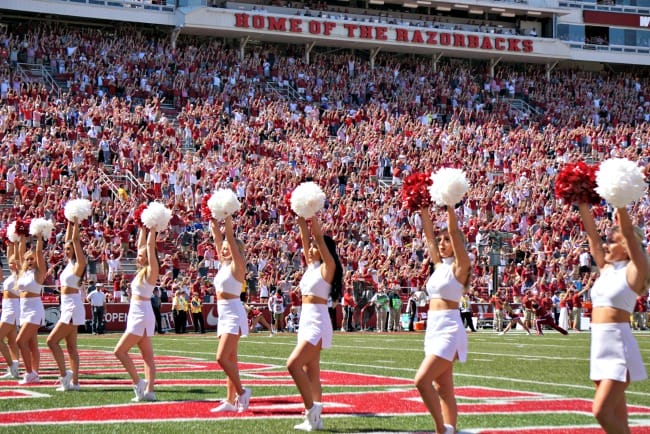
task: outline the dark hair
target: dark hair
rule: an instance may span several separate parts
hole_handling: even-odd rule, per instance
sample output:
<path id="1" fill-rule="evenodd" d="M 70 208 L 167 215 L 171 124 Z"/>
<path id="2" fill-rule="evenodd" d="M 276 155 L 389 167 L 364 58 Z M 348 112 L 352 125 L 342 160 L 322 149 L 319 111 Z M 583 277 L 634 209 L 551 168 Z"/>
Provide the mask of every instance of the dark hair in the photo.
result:
<path id="1" fill-rule="evenodd" d="M 327 247 L 335 262 L 336 268 L 334 275 L 333 281 L 331 283 L 331 290 L 330 294 L 333 302 L 338 302 L 341 297 L 343 289 L 343 268 L 337 253 L 336 242 L 329 236 L 325 235 L 324 240 Z"/>

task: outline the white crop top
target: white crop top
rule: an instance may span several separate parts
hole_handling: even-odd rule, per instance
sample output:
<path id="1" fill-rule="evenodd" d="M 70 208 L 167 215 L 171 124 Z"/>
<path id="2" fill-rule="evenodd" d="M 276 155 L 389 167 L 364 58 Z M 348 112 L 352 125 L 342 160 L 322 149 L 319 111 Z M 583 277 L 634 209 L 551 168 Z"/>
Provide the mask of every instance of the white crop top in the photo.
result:
<path id="1" fill-rule="evenodd" d="M 16 296 L 17 296 L 21 295 L 16 285 L 16 274 L 12 273 L 3 281 L 3 290 L 8 292 Z"/>
<path id="2" fill-rule="evenodd" d="M 465 290 L 464 286 L 457 280 L 454 274 L 452 265 L 454 258 L 450 257 L 451 258 L 443 258 L 441 263 L 437 264 L 434 272 L 429 278 L 426 284 L 426 289 L 429 299 L 442 299 L 454 302 L 459 302 Z"/>
<path id="3" fill-rule="evenodd" d="M 38 283 L 35 279 L 35 270 L 26 270 L 17 280 L 17 284 L 18 290 L 35 294 L 40 294 L 42 290 L 42 285 Z"/>
<path id="4" fill-rule="evenodd" d="M 132 281 L 131 284 L 131 294 L 139 296 L 145 298 L 149 298 L 153 297 L 153 291 L 156 285 L 149 284 L 144 277 L 141 281 L 137 275 Z"/>
<path id="5" fill-rule="evenodd" d="M 637 294 L 630 288 L 626 278 L 626 267 L 629 261 L 618 261 L 600 270 L 600 275 L 591 289 L 590 293 L 593 307 L 611 307 L 623 310 L 627 312 L 632 313 L 636 304 Z"/>
<path id="6" fill-rule="evenodd" d="M 312 262 L 306 269 L 299 283 L 302 296 L 315 296 L 327 300 L 329 296 L 332 285 L 323 279 L 320 268 L 322 263 L 318 262 Z"/>
<path id="7" fill-rule="evenodd" d="M 60 279 L 60 283 L 62 287 L 66 287 L 80 289 L 80 284 L 81 278 L 74 273 L 74 265 L 72 262 L 68 262 L 68 263 L 64 269 L 61 273 L 59 279 Z"/>
<path id="8" fill-rule="evenodd" d="M 238 296 L 242 293 L 242 287 L 243 283 L 237 280 L 234 276 L 231 270 L 231 264 L 229 263 L 227 264 L 223 264 L 215 276 L 214 281 L 215 290 L 218 294 L 223 293 Z"/>

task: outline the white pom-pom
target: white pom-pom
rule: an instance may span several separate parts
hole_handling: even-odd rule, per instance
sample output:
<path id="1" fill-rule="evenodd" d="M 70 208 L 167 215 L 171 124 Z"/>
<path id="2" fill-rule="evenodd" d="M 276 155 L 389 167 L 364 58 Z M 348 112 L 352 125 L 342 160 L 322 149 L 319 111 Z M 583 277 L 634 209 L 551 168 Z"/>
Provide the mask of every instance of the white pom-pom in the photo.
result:
<path id="1" fill-rule="evenodd" d="M 643 174 L 642 169 L 636 163 L 624 158 L 612 158 L 604 161 L 600 163 L 599 168 L 596 174 L 596 192 L 604 199 L 613 206 L 617 208 L 621 208 L 643 197 L 647 186 Z"/>
<path id="2" fill-rule="evenodd" d="M 73 222 L 76 217 L 80 222 L 88 218 L 91 214 L 91 202 L 86 199 L 74 199 L 67 202 L 64 208 L 64 215 L 68 221 Z"/>
<path id="3" fill-rule="evenodd" d="M 15 243 L 19 242 L 20 238 L 16 232 L 16 223 L 15 221 L 8 225 L 7 230 L 7 238 L 8 238 L 10 242 Z"/>
<path id="4" fill-rule="evenodd" d="M 465 174 L 461 169 L 451 168 L 442 168 L 432 174 L 431 177 L 433 184 L 428 188 L 432 199 L 437 204 L 443 206 L 452 206 L 458 203 L 469 188 L 469 184 Z"/>
<path id="5" fill-rule="evenodd" d="M 232 190 L 228 189 L 219 189 L 213 193 L 207 203 L 208 207 L 211 211 L 213 218 L 220 220 L 225 218 L 239 211 L 241 204 Z"/>
<path id="6" fill-rule="evenodd" d="M 29 231 L 30 235 L 36 236 L 40 236 L 44 239 L 49 239 L 54 228 L 54 224 L 49 220 L 42 218 L 33 218 L 30 224 Z"/>
<path id="7" fill-rule="evenodd" d="M 142 211 L 141 220 L 144 226 L 151 230 L 154 230 L 158 232 L 164 231 L 167 227 L 172 216 L 172 211 L 160 202 L 152 202 Z"/>
<path id="8" fill-rule="evenodd" d="M 313 182 L 304 182 L 294 189 L 291 195 L 290 202 L 292 210 L 299 216 L 308 219 L 314 216 L 318 212 L 323 209 L 326 198 L 325 194 L 317 184 Z"/>

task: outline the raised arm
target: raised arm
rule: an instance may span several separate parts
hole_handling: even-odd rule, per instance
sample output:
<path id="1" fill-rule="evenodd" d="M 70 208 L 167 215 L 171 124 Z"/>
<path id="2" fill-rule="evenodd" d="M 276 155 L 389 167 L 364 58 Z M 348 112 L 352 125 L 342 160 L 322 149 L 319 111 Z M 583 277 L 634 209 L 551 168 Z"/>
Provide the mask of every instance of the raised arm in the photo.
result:
<path id="1" fill-rule="evenodd" d="M 598 232 L 594 218 L 589 208 L 589 205 L 585 203 L 580 203 L 578 206 L 579 211 L 587 236 L 591 254 L 598 268 L 602 268 L 605 264 L 604 256 L 604 251 L 602 245 L 602 240 Z"/>
<path id="2" fill-rule="evenodd" d="M 321 269 L 322 276 L 328 283 L 333 281 L 336 269 L 336 263 L 325 242 L 319 220 L 315 216 L 311 220 L 311 224 L 313 239 L 317 246 L 321 257 L 323 266 Z"/>
<path id="3" fill-rule="evenodd" d="M 43 252 L 43 245 L 44 241 L 42 236 L 37 236 L 37 239 L 35 253 L 36 264 L 35 275 L 34 274 L 35 279 L 39 284 L 43 284 L 47 273 L 47 264 Z"/>
<path id="4" fill-rule="evenodd" d="M 306 263 L 309 264 L 310 262 L 307 252 L 310 247 L 311 243 L 311 237 L 308 225 L 306 219 L 302 217 L 298 217 L 298 222 L 301 239 L 301 243 L 303 248 L 303 255 Z"/>
<path id="5" fill-rule="evenodd" d="M 648 289 L 647 284 L 648 276 L 650 272 L 650 268 L 647 255 L 643 249 L 641 242 L 636 236 L 634 226 L 626 209 L 620 207 L 617 211 L 618 220 L 621 234 L 625 240 L 624 246 L 631 261 L 626 270 L 626 276 L 628 283 L 633 291 L 640 295 L 646 293 Z"/>
<path id="6" fill-rule="evenodd" d="M 440 263 L 441 261 L 438 245 L 434 232 L 433 224 L 430 213 L 428 207 L 423 207 L 420 211 L 422 222 L 423 231 L 425 236 L 425 240 L 429 254 L 429 256 L 434 264 L 434 265 Z"/>
<path id="7" fill-rule="evenodd" d="M 138 229 L 137 242 L 136 246 L 137 250 L 139 250 L 146 247 L 147 242 L 147 235 L 146 230 L 143 226 Z"/>
<path id="8" fill-rule="evenodd" d="M 246 271 L 246 261 L 240 249 L 234 234 L 233 221 L 231 216 L 227 216 L 224 221 L 225 237 L 230 247 L 230 251 L 232 259 L 232 263 L 231 266 L 234 277 L 239 281 L 244 282 Z"/>
<path id="9" fill-rule="evenodd" d="M 456 215 L 453 206 L 447 206 L 448 220 L 448 231 L 454 253 L 455 261 L 455 270 L 454 272 L 457 280 L 464 285 L 467 285 L 471 266 L 471 262 L 468 254 L 466 250 L 464 239 L 458 226 L 457 216 Z"/>
<path id="10" fill-rule="evenodd" d="M 159 267 L 156 248 L 156 231 L 152 229 L 149 232 L 146 239 L 146 244 L 148 263 L 147 272 L 145 277 L 148 283 L 152 285 L 155 285 L 157 281 L 159 272 Z"/>
<path id="11" fill-rule="evenodd" d="M 76 262 L 74 273 L 78 276 L 82 276 L 84 272 L 86 265 L 87 261 L 81 245 L 80 236 L 80 226 L 79 222 L 76 217 L 71 229 L 71 222 L 68 222 L 68 229 L 66 232 L 66 239 L 71 231 L 71 241 L 72 241 L 75 254 Z"/>
<path id="12" fill-rule="evenodd" d="M 210 229 L 215 245 L 217 255 L 220 259 L 221 251 L 223 243 L 223 237 L 219 229 L 219 225 L 216 219 L 212 218 L 210 222 Z"/>

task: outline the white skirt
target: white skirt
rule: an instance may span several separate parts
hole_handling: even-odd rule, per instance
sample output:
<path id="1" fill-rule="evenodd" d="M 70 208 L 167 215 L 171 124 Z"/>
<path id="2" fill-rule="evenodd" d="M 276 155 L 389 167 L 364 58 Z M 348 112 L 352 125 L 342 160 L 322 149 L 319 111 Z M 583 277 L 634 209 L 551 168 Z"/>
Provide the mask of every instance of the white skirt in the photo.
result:
<path id="1" fill-rule="evenodd" d="M 302 304 L 301 315 L 299 320 L 298 341 L 306 341 L 313 345 L 317 346 L 320 340 L 322 349 L 326 349 L 331 347 L 333 334 L 333 329 L 328 309 L 326 304 L 305 303 L 307 304 Z"/>
<path id="2" fill-rule="evenodd" d="M 632 333 L 629 323 L 617 323 L 597 324 L 591 323 L 591 344 L 590 379 L 594 381 L 609 379 L 626 383 L 628 371 L 630 381 L 641 381 L 648 377 L 638 345 Z"/>
<path id="3" fill-rule="evenodd" d="M 18 326 L 20 325 L 20 315 L 21 311 L 20 306 L 20 298 L 13 298 L 3 297 L 2 302 L 2 313 L 0 319 L 0 323 L 5 323 L 12 324 Z"/>
<path id="4" fill-rule="evenodd" d="M 150 301 L 135 300 L 133 298 L 131 301 L 127 318 L 127 323 L 125 333 L 138 336 L 142 336 L 146 333 L 147 336 L 153 336 L 155 329 L 155 318 L 152 305 Z"/>
<path id="5" fill-rule="evenodd" d="M 222 299 L 217 301 L 218 318 L 217 329 L 217 337 L 226 334 L 239 335 L 243 337 L 248 336 L 248 317 L 241 301 L 238 297 L 231 299 Z"/>
<path id="6" fill-rule="evenodd" d="M 45 315 L 43 303 L 40 297 L 20 297 L 20 321 L 21 325 L 29 323 L 31 324 L 44 325 L 44 317 Z"/>
<path id="7" fill-rule="evenodd" d="M 75 294 L 65 294 L 61 295 L 61 315 L 59 321 L 60 323 L 76 325 L 85 325 L 85 310 L 80 293 Z"/>
<path id="8" fill-rule="evenodd" d="M 450 361 L 454 361 L 457 354 L 459 362 L 465 362 L 467 357 L 468 347 L 468 338 L 458 309 L 453 309 L 449 310 L 428 310 L 427 323 L 425 338 L 425 354 L 429 356 L 433 355 L 438 356 Z"/>

